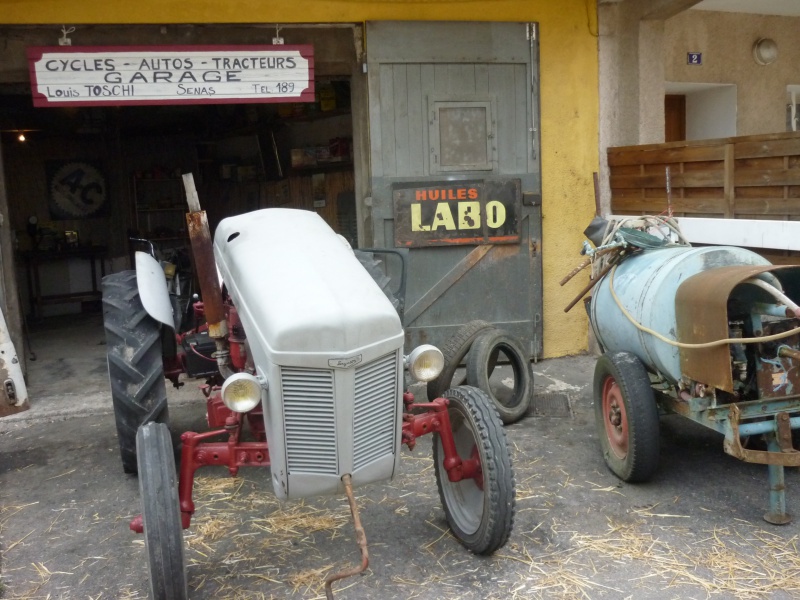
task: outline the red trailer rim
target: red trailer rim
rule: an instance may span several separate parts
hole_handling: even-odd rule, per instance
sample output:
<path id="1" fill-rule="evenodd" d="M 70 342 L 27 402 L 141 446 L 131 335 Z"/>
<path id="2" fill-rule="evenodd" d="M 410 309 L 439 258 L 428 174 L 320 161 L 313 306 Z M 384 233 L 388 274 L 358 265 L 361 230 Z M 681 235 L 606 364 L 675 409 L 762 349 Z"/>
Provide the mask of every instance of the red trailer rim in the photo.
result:
<path id="1" fill-rule="evenodd" d="M 625 459 L 628 452 L 629 442 L 628 421 L 622 391 L 613 377 L 607 377 L 603 383 L 602 394 L 602 411 L 606 434 L 611 450 L 618 459 Z"/>

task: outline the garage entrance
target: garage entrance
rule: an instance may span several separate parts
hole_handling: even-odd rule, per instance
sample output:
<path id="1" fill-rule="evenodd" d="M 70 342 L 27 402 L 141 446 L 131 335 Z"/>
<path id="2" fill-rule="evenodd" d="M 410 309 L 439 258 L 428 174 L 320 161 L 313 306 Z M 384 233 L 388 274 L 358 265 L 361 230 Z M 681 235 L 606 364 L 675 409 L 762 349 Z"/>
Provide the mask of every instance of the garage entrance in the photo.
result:
<path id="1" fill-rule="evenodd" d="M 464 322 L 480 318 L 497 324 L 523 340 L 531 358 L 542 352 L 541 209 L 537 25 L 532 23 L 372 22 L 362 25 L 233 26 L 229 25 L 109 26 L 78 27 L 70 36 L 74 47 L 233 47 L 245 45 L 307 45 L 314 50 L 314 96 L 306 102 L 192 105 L 32 107 L 27 48 L 57 45 L 53 29 L 22 27 L 2 29 L 9 42 L 0 51 L 0 130 L 4 164 L 7 211 L 11 227 L 0 231 L 3 246 L 4 274 L 20 291 L 6 291 L 9 306 L 18 298 L 18 320 L 8 311 L 15 344 L 22 349 L 22 323 L 65 314 L 74 323 L 99 310 L 99 281 L 103 273 L 130 268 L 132 252 L 143 246 L 130 238 L 150 240 L 160 258 L 189 263 L 181 173 L 192 172 L 212 229 L 223 217 L 274 206 L 315 210 L 355 247 L 407 248 L 410 256 L 404 318 L 408 346 L 426 342 L 440 344 Z"/>
<path id="2" fill-rule="evenodd" d="M 274 206 L 313 210 L 357 247 L 356 169 L 353 157 L 358 154 L 359 125 L 353 115 L 365 101 L 353 92 L 352 75 L 360 72 L 361 26 L 344 25 L 264 26 L 80 26 L 68 36 L 73 47 L 151 46 L 161 48 L 307 45 L 313 53 L 312 95 L 303 101 L 215 104 L 173 104 L 146 106 L 52 106 L 33 108 L 27 49 L 34 47 L 55 47 L 59 42 L 52 28 L 8 27 L 0 33 L 8 42 L 0 52 L 0 122 L 11 255 L 4 252 L 4 269 L 15 273 L 21 315 L 34 327 L 45 318 L 71 314 L 76 320 L 99 310 L 99 281 L 104 273 L 130 268 L 132 252 L 148 246 L 131 238 L 150 240 L 158 256 L 189 270 L 191 262 L 184 214 L 186 210 L 180 173 L 193 172 L 203 209 L 207 211 L 212 230 L 223 217 Z"/>

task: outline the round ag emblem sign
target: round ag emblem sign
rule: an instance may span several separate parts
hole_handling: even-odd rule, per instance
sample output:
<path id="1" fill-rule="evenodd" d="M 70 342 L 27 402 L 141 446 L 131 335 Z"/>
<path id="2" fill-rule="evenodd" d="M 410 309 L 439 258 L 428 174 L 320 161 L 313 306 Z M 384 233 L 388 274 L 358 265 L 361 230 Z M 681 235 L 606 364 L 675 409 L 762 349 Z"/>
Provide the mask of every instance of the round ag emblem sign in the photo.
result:
<path id="1" fill-rule="evenodd" d="M 50 208 L 52 217 L 58 219 L 80 219 L 101 216 L 105 212 L 107 197 L 107 192 L 105 180 L 100 170 L 95 166 L 85 162 L 67 162 L 52 171 L 50 182 Z"/>

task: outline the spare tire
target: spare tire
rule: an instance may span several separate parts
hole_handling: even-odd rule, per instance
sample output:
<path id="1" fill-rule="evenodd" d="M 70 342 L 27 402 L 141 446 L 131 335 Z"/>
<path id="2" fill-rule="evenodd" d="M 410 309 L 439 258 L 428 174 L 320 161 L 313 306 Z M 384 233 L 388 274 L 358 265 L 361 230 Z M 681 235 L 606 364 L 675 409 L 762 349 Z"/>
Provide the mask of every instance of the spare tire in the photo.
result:
<path id="1" fill-rule="evenodd" d="M 491 323 L 481 320 L 473 320 L 460 327 L 447 341 L 441 349 L 444 357 L 444 366 L 439 376 L 427 384 L 427 396 L 431 401 L 443 395 L 446 390 L 457 386 L 464 382 L 453 382 L 453 378 L 457 369 L 467 355 L 474 340 L 481 331 L 493 328 Z"/>
<path id="2" fill-rule="evenodd" d="M 493 401 L 504 424 L 511 424 L 521 419 L 529 409 L 532 399 L 533 376 L 530 361 L 519 340 L 504 330 L 492 328 L 479 333 L 473 342 L 467 360 L 467 384 L 483 390 Z M 509 365 L 512 370 L 498 369 L 498 365 Z"/>

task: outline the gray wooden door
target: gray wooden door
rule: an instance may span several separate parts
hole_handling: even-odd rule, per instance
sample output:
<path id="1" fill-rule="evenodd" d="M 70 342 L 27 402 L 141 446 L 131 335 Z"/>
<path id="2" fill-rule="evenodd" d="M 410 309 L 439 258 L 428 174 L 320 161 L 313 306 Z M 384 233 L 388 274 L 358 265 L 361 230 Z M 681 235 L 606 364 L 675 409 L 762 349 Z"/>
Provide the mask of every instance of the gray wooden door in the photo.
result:
<path id="1" fill-rule="evenodd" d="M 541 218 L 537 25 L 524 23 L 428 22 L 369 22 L 366 28 L 370 139 L 371 231 L 375 247 L 409 246 L 409 266 L 404 319 L 407 347 L 423 343 L 442 344 L 461 324 L 477 318 L 490 321 L 520 337 L 533 358 L 542 352 Z M 449 208 L 433 202 L 413 202 L 420 199 L 449 198 Z"/>

